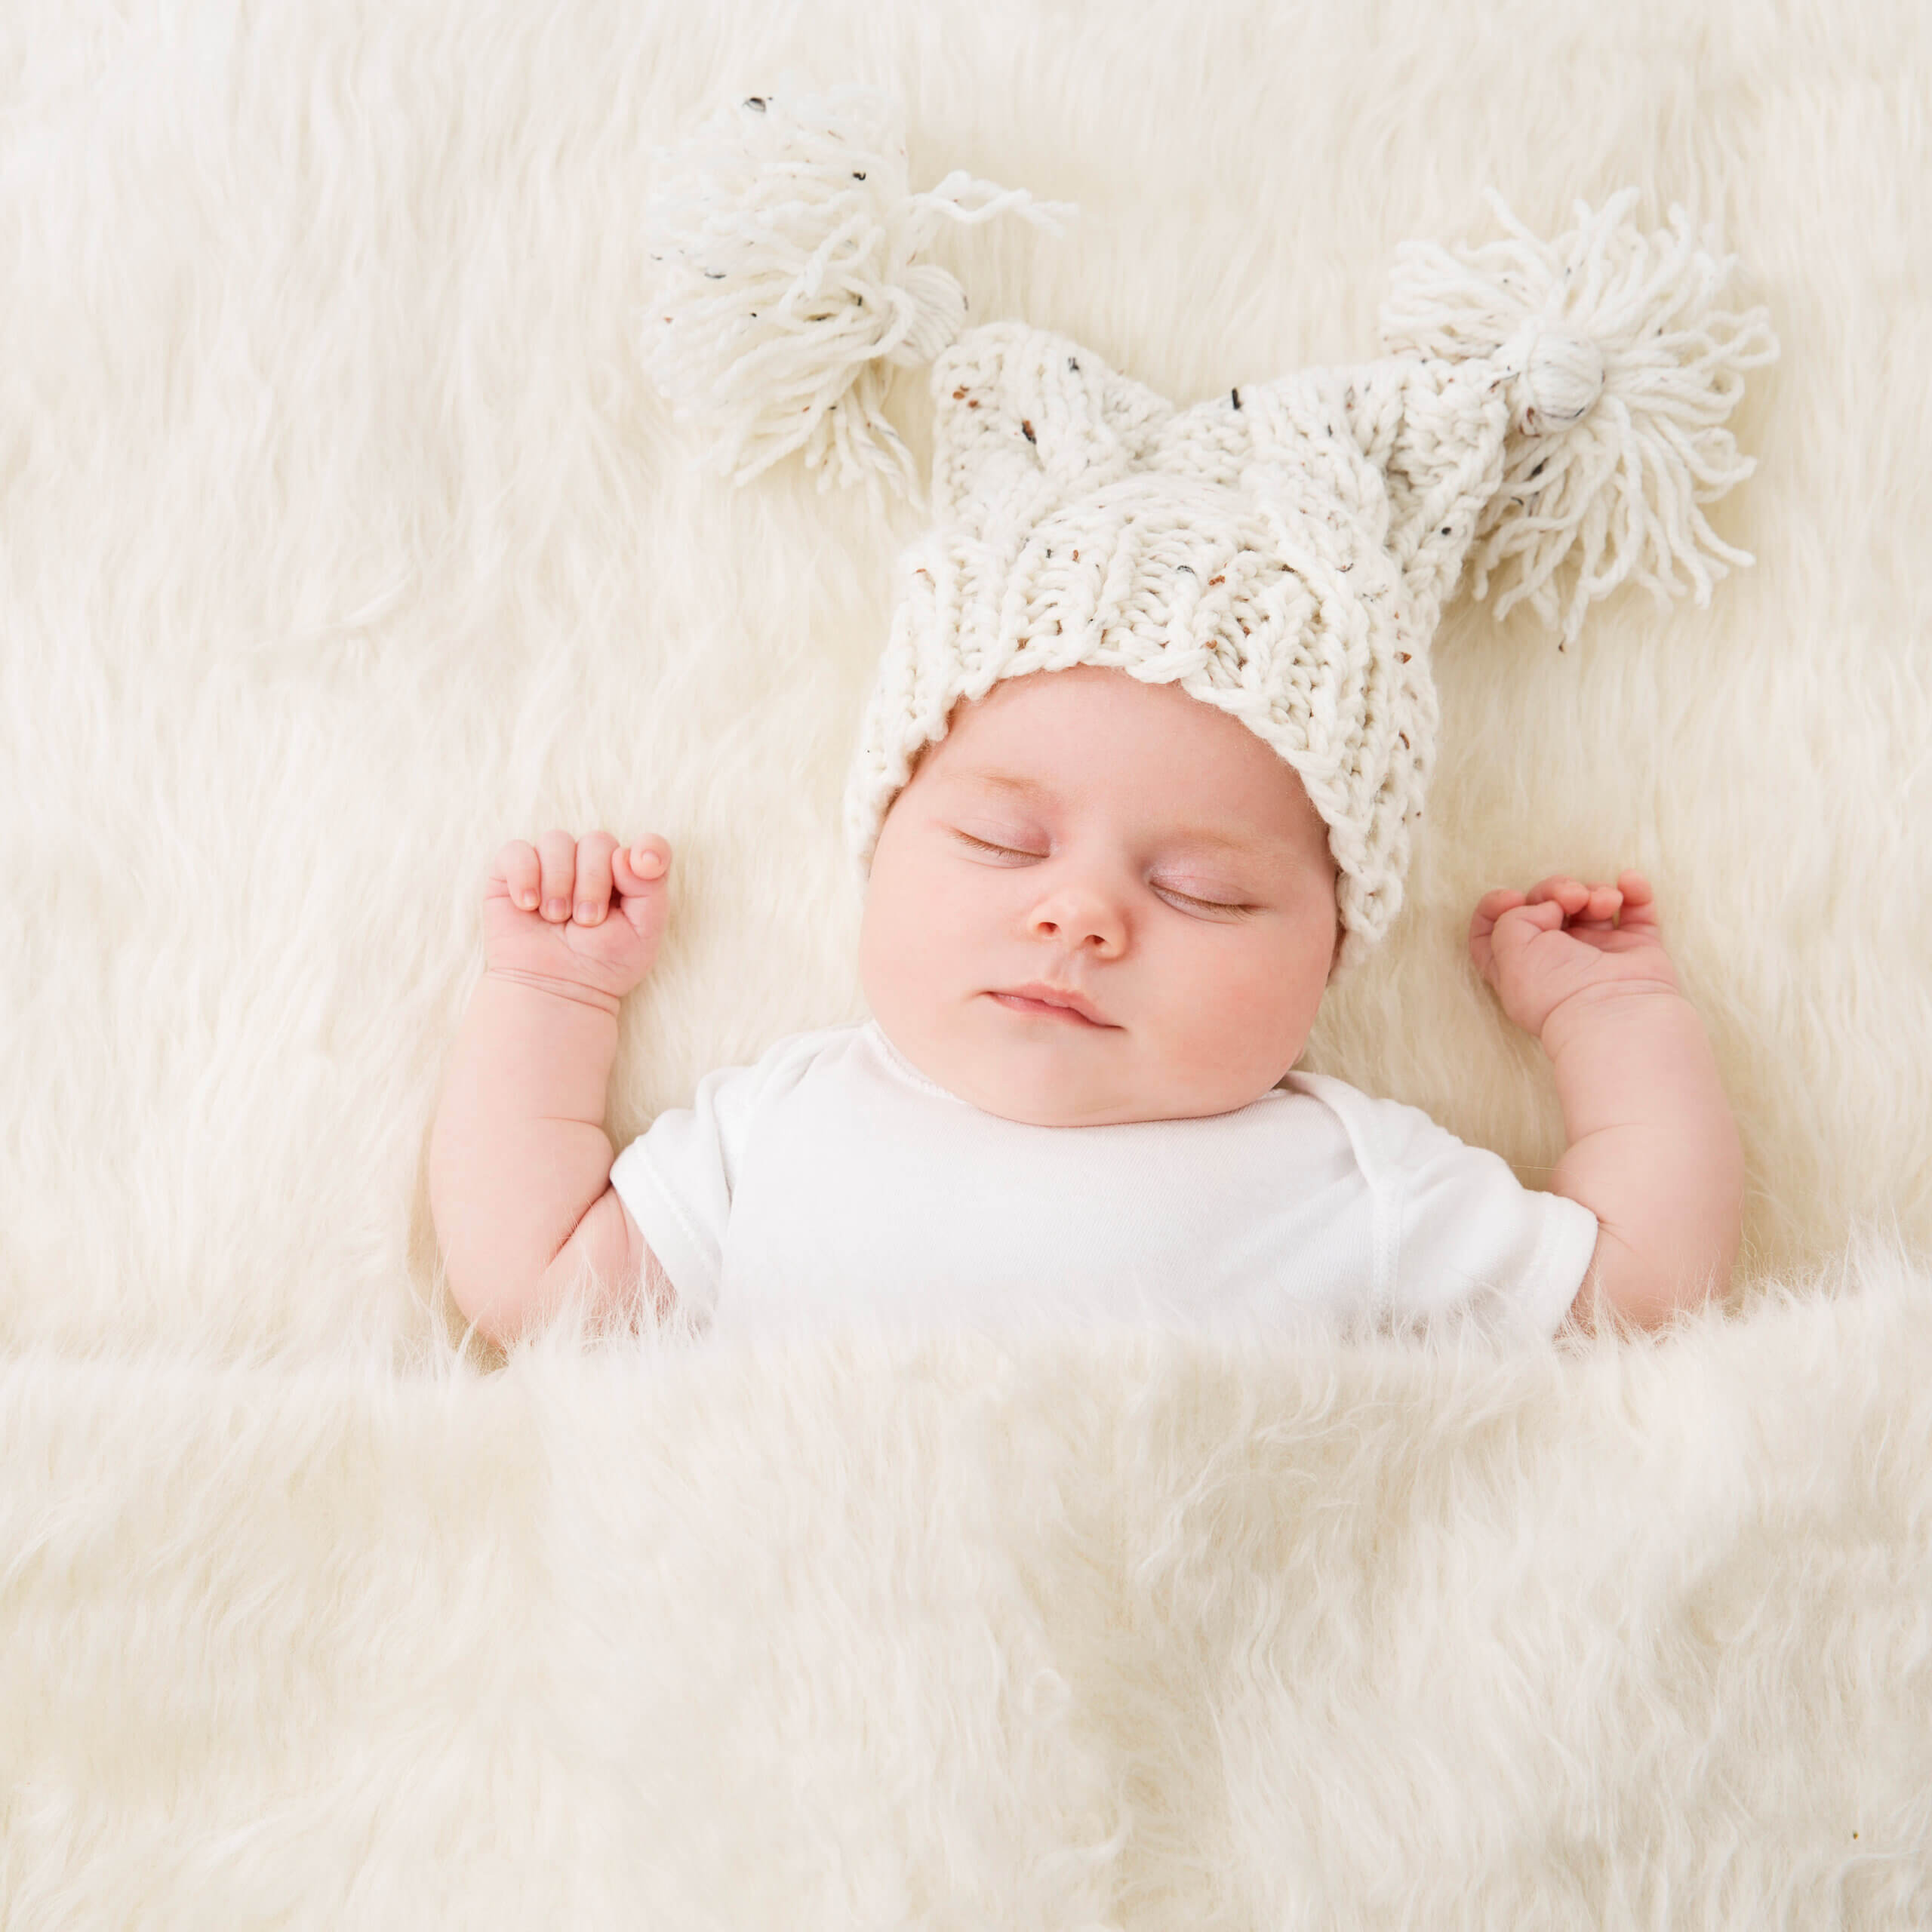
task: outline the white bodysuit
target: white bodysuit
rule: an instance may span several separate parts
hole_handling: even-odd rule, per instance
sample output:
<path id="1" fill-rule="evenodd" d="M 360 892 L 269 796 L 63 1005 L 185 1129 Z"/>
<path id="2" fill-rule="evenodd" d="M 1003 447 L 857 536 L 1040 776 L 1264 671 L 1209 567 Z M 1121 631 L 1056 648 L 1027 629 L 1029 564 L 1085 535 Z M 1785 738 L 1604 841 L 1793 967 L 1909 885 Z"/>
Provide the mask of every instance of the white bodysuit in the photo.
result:
<path id="1" fill-rule="evenodd" d="M 1022 1125 L 987 1113 L 928 1080 L 869 1021 L 780 1039 L 754 1065 L 708 1073 L 688 1108 L 666 1111 L 618 1155 L 611 1180 L 690 1314 L 715 1334 L 967 1327 L 994 1331 L 1146 1323 L 1229 1337 L 1278 1336 L 1468 1316 L 1489 1328 L 1553 1334 L 1580 1287 L 1597 1238 L 1597 1218 L 1577 1202 L 1523 1187 L 1499 1155 L 1465 1144 L 1415 1107 L 1367 1096 L 1334 1077 L 1298 1073 L 1244 1109 L 1206 1118 L 1075 1128 Z"/>

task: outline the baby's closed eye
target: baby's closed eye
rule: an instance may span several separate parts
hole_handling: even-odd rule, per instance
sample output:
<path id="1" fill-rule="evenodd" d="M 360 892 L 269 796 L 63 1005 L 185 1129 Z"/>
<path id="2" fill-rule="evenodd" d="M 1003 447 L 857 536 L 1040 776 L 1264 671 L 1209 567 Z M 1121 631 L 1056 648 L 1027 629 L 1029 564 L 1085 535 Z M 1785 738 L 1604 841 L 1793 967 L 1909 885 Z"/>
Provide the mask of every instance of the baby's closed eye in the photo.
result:
<path id="1" fill-rule="evenodd" d="M 1147 882 L 1151 890 L 1166 901 L 1196 911 L 1221 916 L 1245 915 L 1259 909 L 1236 889 L 1215 882 L 1185 881 L 1193 891 L 1186 890 L 1182 883 L 1152 878 Z M 1047 852 L 1031 849 L 1029 844 L 1007 844 L 977 835 L 961 828 L 953 828 L 953 835 L 968 847 L 998 862 L 1019 864 L 1038 861 L 1051 855 Z M 1023 838 L 1024 835 L 1008 833 L 1007 838 Z"/>
<path id="2" fill-rule="evenodd" d="M 1047 856 L 1045 853 L 1029 849 L 1023 835 L 1006 834 L 1004 841 L 975 835 L 964 830 L 955 829 L 954 835 L 966 844 L 982 851 L 1018 859 L 1038 859 Z"/>
<path id="3" fill-rule="evenodd" d="M 1154 888 L 1170 897 L 1183 900 L 1189 904 L 1224 913 L 1245 913 L 1257 909 L 1250 903 L 1238 900 L 1223 900 L 1183 893 L 1177 888 L 1164 887 L 1157 884 Z"/>

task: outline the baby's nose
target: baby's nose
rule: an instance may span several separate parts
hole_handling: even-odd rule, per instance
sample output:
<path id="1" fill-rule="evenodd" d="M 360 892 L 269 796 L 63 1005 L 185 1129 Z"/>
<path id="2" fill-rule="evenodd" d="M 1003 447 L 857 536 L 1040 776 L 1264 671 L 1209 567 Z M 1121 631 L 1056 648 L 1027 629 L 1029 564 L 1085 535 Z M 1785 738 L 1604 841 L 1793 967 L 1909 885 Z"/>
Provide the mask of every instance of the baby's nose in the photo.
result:
<path id="1" fill-rule="evenodd" d="M 1118 949 L 1124 936 L 1124 919 L 1104 895 L 1097 893 L 1062 891 L 1037 906 L 1031 924 L 1037 937 L 1057 940 L 1076 950 Z"/>

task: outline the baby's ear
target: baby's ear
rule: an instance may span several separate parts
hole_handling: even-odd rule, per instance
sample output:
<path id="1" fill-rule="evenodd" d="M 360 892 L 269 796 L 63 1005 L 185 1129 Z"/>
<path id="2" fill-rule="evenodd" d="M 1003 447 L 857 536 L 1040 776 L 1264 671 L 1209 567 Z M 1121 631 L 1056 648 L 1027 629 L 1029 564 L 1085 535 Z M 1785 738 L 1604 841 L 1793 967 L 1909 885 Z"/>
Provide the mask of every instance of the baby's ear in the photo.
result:
<path id="1" fill-rule="evenodd" d="M 1030 525 L 1064 504 L 1124 476 L 1148 460 L 1161 429 L 1174 414 L 1173 405 L 1149 389 L 1114 371 L 1085 348 L 1066 338 L 1017 322 L 1002 322 L 970 331 L 937 360 L 933 377 L 936 408 L 932 506 L 937 521 L 964 523 L 983 535 L 994 525 Z"/>

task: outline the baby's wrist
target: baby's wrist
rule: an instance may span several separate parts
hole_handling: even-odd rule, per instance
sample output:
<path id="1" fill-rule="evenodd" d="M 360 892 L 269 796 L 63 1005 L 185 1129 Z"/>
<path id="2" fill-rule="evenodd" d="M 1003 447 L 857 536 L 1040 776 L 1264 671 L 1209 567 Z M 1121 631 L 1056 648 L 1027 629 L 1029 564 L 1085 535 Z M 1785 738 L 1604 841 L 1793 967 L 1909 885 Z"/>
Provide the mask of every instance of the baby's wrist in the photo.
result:
<path id="1" fill-rule="evenodd" d="M 621 996 L 583 981 L 533 973 L 515 968 L 486 967 L 485 978 L 520 986 L 601 1012 L 614 1020 L 621 1008 Z"/>
<path id="2" fill-rule="evenodd" d="M 1675 1143 L 1687 1160 L 1695 1147 L 1735 1140 L 1736 1131 L 1710 1038 L 1696 1008 L 1675 991 L 1654 988 L 1647 992 L 1626 990 L 1616 1000 L 1606 997 L 1555 1012 L 1541 1038 L 1550 1057 L 1571 1148 L 1611 1128 L 1626 1137 L 1634 1133 L 1650 1144 Z"/>
<path id="3" fill-rule="evenodd" d="M 1559 1001 L 1545 1017 L 1537 1037 L 1546 1054 L 1555 1061 L 1580 1040 L 1597 1038 L 1604 1033 L 1681 1024 L 1684 1013 L 1701 1029 L 1701 1022 L 1677 987 L 1661 981 L 1631 981 L 1590 986 Z"/>

